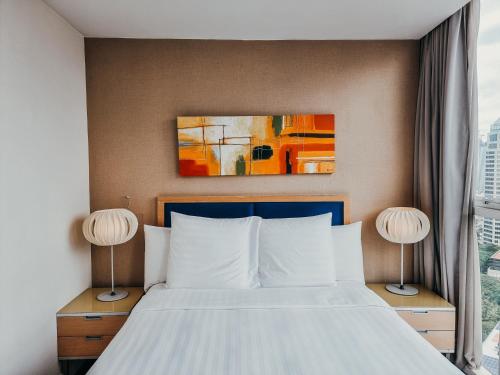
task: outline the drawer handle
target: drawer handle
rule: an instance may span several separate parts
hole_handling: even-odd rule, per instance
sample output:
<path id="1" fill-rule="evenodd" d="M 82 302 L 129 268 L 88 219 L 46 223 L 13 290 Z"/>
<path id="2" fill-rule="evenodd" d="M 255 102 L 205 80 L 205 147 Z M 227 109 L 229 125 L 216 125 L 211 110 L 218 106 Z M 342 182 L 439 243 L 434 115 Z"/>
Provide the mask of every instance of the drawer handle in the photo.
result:
<path id="1" fill-rule="evenodd" d="M 411 312 L 414 314 L 427 314 L 430 312 L 426 310 L 416 310 Z"/>
<path id="2" fill-rule="evenodd" d="M 85 316 L 85 320 L 102 320 L 102 316 Z"/>
<path id="3" fill-rule="evenodd" d="M 86 341 L 98 341 L 102 340 L 102 336 L 85 336 Z"/>
<path id="4" fill-rule="evenodd" d="M 427 334 L 430 332 L 427 330 L 417 330 L 417 332 L 423 335 Z"/>

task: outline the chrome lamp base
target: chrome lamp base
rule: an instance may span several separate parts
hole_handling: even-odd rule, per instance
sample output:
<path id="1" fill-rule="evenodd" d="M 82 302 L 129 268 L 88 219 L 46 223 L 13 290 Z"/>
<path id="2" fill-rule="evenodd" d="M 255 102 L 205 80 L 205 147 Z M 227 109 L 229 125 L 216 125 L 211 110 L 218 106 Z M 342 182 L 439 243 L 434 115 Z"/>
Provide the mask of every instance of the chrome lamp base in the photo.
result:
<path id="1" fill-rule="evenodd" d="M 116 289 L 118 290 L 104 292 L 98 295 L 97 298 L 100 301 L 107 302 L 111 302 L 123 299 L 127 297 L 128 296 L 128 292 L 127 291 Z"/>
<path id="2" fill-rule="evenodd" d="M 418 289 L 414 287 L 402 284 L 388 284 L 386 285 L 386 289 L 390 292 L 395 294 L 407 296 L 411 296 L 415 295 L 419 293 Z"/>
<path id="3" fill-rule="evenodd" d="M 114 284 L 114 265 L 113 246 L 110 246 L 111 264 L 111 290 L 102 293 L 97 296 L 97 300 L 105 302 L 111 302 L 123 299 L 127 297 L 128 296 L 128 292 L 123 290 L 117 289 L 115 291 Z"/>

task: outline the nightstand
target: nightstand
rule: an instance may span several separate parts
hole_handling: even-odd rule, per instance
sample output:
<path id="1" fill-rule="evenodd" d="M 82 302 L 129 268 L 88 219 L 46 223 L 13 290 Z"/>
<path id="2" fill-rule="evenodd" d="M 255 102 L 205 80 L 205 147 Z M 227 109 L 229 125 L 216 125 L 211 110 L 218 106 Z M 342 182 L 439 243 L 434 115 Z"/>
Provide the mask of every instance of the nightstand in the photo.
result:
<path id="1" fill-rule="evenodd" d="M 442 353 L 453 353 L 455 346 L 455 307 L 435 293 L 420 285 L 409 284 L 419 289 L 419 293 L 414 296 L 406 296 L 398 295 L 388 292 L 385 288 L 385 284 L 367 284 L 368 287 L 383 299 L 411 326 L 425 338 Z"/>
<path id="2" fill-rule="evenodd" d="M 90 288 L 86 290 L 57 312 L 57 338 L 58 358 L 62 361 L 80 359 L 95 359 L 102 353 L 113 337 L 119 330 L 125 322 L 132 309 L 145 292 L 142 287 L 129 287 L 124 289 L 130 293 L 126 298 L 113 302 L 101 302 L 96 299 L 98 294 L 110 288 Z"/>

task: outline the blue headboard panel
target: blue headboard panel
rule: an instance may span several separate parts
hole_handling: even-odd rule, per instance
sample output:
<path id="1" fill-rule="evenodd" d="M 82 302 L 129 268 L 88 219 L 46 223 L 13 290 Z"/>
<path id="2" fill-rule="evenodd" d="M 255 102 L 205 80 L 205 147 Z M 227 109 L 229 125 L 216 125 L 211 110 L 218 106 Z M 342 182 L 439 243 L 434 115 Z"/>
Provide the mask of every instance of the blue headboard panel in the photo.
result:
<path id="1" fill-rule="evenodd" d="M 332 212 L 332 225 L 341 225 L 349 222 L 348 208 L 345 197 L 337 196 L 311 196 L 305 197 L 293 196 L 291 197 L 252 197 L 241 197 L 206 197 L 208 201 L 203 201 L 203 197 L 191 197 L 192 201 L 189 201 L 190 197 L 159 197 L 158 202 L 158 225 L 167 227 L 171 227 L 171 212 L 177 212 L 189 215 L 213 218 L 235 218 L 251 216 L 260 216 L 264 218 L 280 218 L 312 216 Z"/>
<path id="2" fill-rule="evenodd" d="M 259 216 L 265 219 L 280 218 L 302 217 L 319 215 L 331 212 L 332 214 L 332 225 L 342 225 L 344 222 L 344 202 L 340 201 L 333 202 L 260 202 L 254 203 L 254 215 Z"/>
<path id="3" fill-rule="evenodd" d="M 250 216 L 255 216 L 253 203 L 248 203 L 244 202 L 240 203 L 236 202 L 194 202 L 190 203 L 166 203 L 164 206 L 164 227 L 171 227 L 171 211 L 188 215 L 212 218 L 238 218 Z"/>

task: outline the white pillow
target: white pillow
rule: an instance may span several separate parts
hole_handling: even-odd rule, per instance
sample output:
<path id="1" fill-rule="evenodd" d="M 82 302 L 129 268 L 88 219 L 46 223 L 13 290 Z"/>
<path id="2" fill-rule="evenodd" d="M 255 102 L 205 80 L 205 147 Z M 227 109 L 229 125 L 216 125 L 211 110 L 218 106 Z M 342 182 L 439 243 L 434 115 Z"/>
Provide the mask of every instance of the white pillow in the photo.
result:
<path id="1" fill-rule="evenodd" d="M 216 289 L 229 288 L 238 289 L 255 287 L 257 258 L 255 245 L 261 221 L 260 217 L 251 217 L 232 219 L 216 219 L 184 215 L 172 212 L 172 224 L 170 248 L 167 266 L 167 284 L 169 288 L 189 288 Z M 256 264 L 251 266 L 251 259 Z"/>
<path id="2" fill-rule="evenodd" d="M 361 236 L 361 232 L 362 222 L 357 222 L 352 224 L 335 226 L 331 227 L 331 235 L 333 240 L 333 244 L 336 274 L 337 281 L 358 281 L 365 284 L 363 264 L 363 258 Z"/>
<path id="3" fill-rule="evenodd" d="M 144 280 L 144 289 L 146 290 L 154 284 L 166 282 L 167 264 L 168 255 L 170 248 L 170 228 L 158 227 L 154 226 L 144 225 L 145 249 Z"/>
<path id="4" fill-rule="evenodd" d="M 259 243 L 259 271 L 261 286 L 266 287 L 335 285 L 335 273 L 334 258 L 332 250 L 331 219 L 332 213 L 309 217 L 277 219 L 268 219 L 262 220 Z"/>

